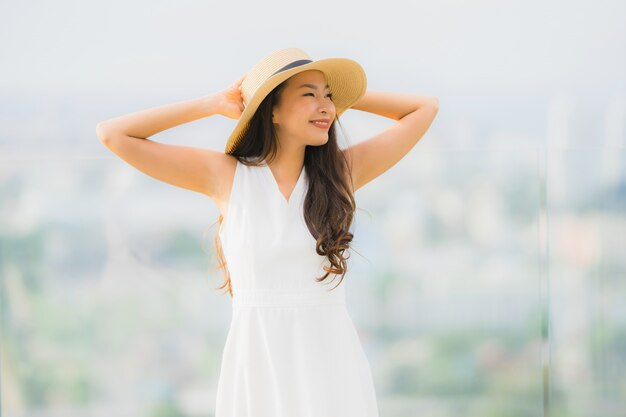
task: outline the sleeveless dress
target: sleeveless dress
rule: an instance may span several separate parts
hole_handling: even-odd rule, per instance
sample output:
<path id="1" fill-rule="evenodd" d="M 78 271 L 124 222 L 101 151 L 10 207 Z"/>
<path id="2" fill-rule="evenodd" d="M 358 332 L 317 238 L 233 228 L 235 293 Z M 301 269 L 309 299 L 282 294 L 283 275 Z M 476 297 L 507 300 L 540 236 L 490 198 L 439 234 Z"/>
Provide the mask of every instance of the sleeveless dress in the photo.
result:
<path id="1" fill-rule="evenodd" d="M 308 230 L 303 215 L 303 203 L 307 188 L 307 175 L 304 167 L 288 201 L 282 194 L 270 168 L 264 160 L 263 166 L 247 166 L 237 161 L 227 214 L 218 232 L 231 277 L 232 292 L 232 317 L 223 352 L 216 397 L 216 417 L 378 417 L 377 401 L 370 366 L 347 308 L 345 294 L 345 280 L 338 286 L 340 276 L 331 274 L 323 282 L 316 282 L 314 278 L 324 276 L 323 265 L 330 265 L 326 257 L 318 255 L 315 250 L 315 240 Z"/>

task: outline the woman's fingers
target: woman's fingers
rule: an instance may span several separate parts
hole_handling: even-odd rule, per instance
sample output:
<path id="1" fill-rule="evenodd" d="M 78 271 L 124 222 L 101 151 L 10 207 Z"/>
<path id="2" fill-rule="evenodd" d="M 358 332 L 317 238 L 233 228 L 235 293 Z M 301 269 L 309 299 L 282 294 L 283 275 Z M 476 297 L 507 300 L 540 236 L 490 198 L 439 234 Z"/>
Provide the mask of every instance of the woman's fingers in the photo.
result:
<path id="1" fill-rule="evenodd" d="M 240 86 L 239 87 L 239 89 L 241 89 L 241 85 L 247 74 L 248 73 L 245 73 L 237 80 L 236 85 Z"/>

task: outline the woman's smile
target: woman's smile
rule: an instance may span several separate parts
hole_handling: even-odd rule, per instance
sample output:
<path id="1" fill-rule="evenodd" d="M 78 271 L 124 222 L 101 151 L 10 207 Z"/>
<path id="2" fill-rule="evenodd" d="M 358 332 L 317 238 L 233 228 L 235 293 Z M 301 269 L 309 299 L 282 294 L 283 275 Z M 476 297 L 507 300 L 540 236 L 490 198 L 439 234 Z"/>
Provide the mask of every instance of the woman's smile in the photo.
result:
<path id="1" fill-rule="evenodd" d="M 321 119 L 319 120 L 314 120 L 309 122 L 313 124 L 313 125 L 321 129 L 328 129 L 330 126 L 330 119 Z"/>

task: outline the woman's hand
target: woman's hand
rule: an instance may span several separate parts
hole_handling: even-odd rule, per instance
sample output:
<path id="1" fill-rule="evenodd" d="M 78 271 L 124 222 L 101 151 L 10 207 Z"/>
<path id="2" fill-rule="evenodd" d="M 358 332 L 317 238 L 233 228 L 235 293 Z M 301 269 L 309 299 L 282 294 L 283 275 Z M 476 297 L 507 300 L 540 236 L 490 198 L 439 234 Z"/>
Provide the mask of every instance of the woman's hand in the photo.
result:
<path id="1" fill-rule="evenodd" d="M 246 75 L 245 73 L 235 82 L 227 88 L 214 94 L 218 104 L 219 113 L 227 117 L 234 119 L 239 119 L 244 109 L 243 99 L 241 93 L 241 84 Z"/>

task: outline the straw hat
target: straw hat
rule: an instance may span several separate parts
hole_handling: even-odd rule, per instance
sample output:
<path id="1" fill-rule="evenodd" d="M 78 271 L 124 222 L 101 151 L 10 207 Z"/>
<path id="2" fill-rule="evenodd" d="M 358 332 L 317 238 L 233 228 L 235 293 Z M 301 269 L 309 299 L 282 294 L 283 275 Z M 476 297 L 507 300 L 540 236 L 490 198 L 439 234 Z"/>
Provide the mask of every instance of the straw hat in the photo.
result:
<path id="1" fill-rule="evenodd" d="M 234 129 L 228 139 L 225 148 L 225 153 L 231 153 L 236 147 L 248 128 L 250 121 L 261 102 L 275 87 L 293 75 L 308 70 L 320 70 L 325 74 L 330 90 L 333 94 L 333 102 L 336 107 L 336 116 L 338 117 L 360 99 L 366 92 L 367 82 L 364 70 L 356 61 L 345 58 L 329 58 L 313 61 L 307 53 L 298 48 L 285 48 L 268 55 L 255 65 L 246 75 L 241 84 L 241 94 L 243 99 L 244 109 Z"/>

